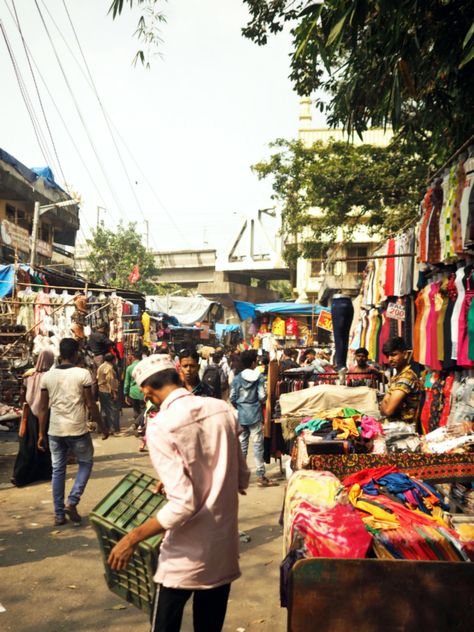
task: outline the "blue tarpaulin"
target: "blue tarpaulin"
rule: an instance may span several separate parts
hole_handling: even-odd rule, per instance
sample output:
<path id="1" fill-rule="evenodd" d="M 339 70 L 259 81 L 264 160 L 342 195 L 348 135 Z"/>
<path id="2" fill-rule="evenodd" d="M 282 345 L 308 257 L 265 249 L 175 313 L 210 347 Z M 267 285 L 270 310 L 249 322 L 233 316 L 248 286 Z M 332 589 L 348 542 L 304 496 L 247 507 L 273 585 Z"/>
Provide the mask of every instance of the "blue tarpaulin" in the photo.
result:
<path id="1" fill-rule="evenodd" d="M 317 315 L 326 308 L 319 305 L 305 304 L 290 302 L 278 302 L 257 304 L 241 301 L 234 301 L 237 312 L 241 320 L 249 318 L 255 319 L 258 313 L 268 313 L 292 315 L 307 315 L 305 316 Z"/>
<path id="2" fill-rule="evenodd" d="M 220 338 L 226 333 L 231 332 L 239 331 L 239 332 L 243 331 L 240 324 L 228 324 L 216 323 L 215 328 L 216 335 Z"/>
<path id="3" fill-rule="evenodd" d="M 15 276 L 13 263 L 6 265 L 0 265 L 0 298 L 2 298 L 10 295 L 13 289 L 14 285 L 14 280 Z M 32 273 L 32 269 L 28 265 L 24 264 L 20 264 L 20 268 L 29 272 Z"/>

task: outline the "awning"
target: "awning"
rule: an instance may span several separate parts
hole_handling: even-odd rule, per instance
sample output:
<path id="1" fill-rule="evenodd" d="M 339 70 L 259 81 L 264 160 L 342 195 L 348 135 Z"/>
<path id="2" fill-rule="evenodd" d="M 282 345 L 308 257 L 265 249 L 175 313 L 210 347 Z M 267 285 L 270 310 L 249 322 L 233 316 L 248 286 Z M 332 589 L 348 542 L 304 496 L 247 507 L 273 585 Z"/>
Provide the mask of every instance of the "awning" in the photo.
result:
<path id="1" fill-rule="evenodd" d="M 268 313 L 288 315 L 304 315 L 306 316 L 319 315 L 325 308 L 319 305 L 304 304 L 292 302 L 278 302 L 257 304 L 241 301 L 235 301 L 235 307 L 242 321 L 248 318 L 256 319 L 258 313 Z"/>
<path id="2" fill-rule="evenodd" d="M 216 319 L 220 307 L 219 303 L 211 301 L 201 296 L 182 297 L 169 295 L 157 295 L 155 296 L 146 296 L 146 305 L 149 310 L 165 313 L 175 317 L 183 325 L 193 326 L 196 322 L 208 321 L 212 319 Z"/>

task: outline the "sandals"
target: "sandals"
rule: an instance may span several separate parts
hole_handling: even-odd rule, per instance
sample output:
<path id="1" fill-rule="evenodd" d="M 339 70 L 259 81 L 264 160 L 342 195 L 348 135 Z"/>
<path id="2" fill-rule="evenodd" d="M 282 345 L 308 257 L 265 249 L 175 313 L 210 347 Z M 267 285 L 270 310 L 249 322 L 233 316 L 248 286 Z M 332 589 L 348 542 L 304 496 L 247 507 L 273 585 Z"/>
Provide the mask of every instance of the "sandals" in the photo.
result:
<path id="1" fill-rule="evenodd" d="M 257 486 L 262 487 L 274 487 L 279 486 L 279 483 L 275 481 L 271 480 L 264 476 L 257 479 Z"/>

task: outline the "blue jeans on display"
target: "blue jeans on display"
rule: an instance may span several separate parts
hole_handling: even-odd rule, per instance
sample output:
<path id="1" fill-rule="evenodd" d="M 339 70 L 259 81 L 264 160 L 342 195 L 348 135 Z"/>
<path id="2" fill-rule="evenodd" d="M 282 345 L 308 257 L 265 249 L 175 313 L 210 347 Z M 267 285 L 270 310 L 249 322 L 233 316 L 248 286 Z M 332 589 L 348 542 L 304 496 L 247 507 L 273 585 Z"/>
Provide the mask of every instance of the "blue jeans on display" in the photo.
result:
<path id="1" fill-rule="evenodd" d="M 256 474 L 258 478 L 263 477 L 265 473 L 264 450 L 263 423 L 260 421 L 253 424 L 241 426 L 243 431 L 240 436 L 241 447 L 245 458 L 247 458 L 249 443 L 249 437 L 252 436 L 254 457 L 256 468 Z"/>
<path id="2" fill-rule="evenodd" d="M 331 308 L 334 340 L 335 342 L 335 357 L 336 371 L 345 367 L 347 358 L 350 331 L 354 313 L 352 301 L 349 297 L 333 298 Z"/>
<path id="3" fill-rule="evenodd" d="M 92 470 L 94 450 L 90 433 L 78 436 L 57 436 L 49 435 L 49 444 L 52 460 L 52 490 L 55 514 L 57 517 L 64 517 L 65 509 L 64 499 L 66 471 L 68 451 L 72 452 L 77 460 L 79 468 L 74 482 L 68 498 L 68 505 L 74 506 L 78 504 L 89 479 Z"/>
<path id="4" fill-rule="evenodd" d="M 103 420 L 109 431 L 120 432 L 119 412 L 116 401 L 112 399 L 112 395 L 109 393 L 99 392 L 98 395 L 99 396 L 100 408 Z"/>

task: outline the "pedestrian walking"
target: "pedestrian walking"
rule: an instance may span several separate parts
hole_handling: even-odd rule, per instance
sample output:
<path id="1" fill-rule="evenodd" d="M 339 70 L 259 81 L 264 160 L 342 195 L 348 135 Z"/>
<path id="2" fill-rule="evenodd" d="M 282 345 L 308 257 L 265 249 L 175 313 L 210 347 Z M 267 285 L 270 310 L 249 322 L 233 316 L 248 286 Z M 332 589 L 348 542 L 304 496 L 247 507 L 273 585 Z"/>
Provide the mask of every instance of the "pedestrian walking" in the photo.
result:
<path id="1" fill-rule="evenodd" d="M 19 447 L 13 470 L 12 483 L 17 486 L 24 486 L 37 481 L 50 480 L 52 472 L 51 463 L 51 455 L 49 449 L 39 450 L 37 445 L 39 433 L 39 424 L 38 417 L 41 394 L 41 381 L 44 374 L 54 365 L 54 353 L 49 350 L 42 350 L 39 355 L 34 370 L 25 375 L 23 381 L 23 386 L 25 390 L 23 414 L 19 434 Z"/>
<path id="2" fill-rule="evenodd" d="M 104 354 L 104 361 L 98 369 L 97 373 L 98 393 L 100 405 L 100 409 L 103 421 L 110 434 L 120 434 L 120 425 L 118 403 L 118 381 L 114 366 L 114 356 L 110 353 Z"/>
<path id="3" fill-rule="evenodd" d="M 265 378 L 257 368 L 257 350 L 245 350 L 240 356 L 242 370 L 232 381 L 230 393 L 230 402 L 237 410 L 239 422 L 242 428 L 240 439 L 243 453 L 245 458 L 247 457 L 250 436 L 252 437 L 257 480 L 258 486 L 263 487 L 278 486 L 276 482 L 269 480 L 265 475 L 264 448 L 263 423 L 263 405 L 266 399 Z"/>
<path id="4" fill-rule="evenodd" d="M 142 392 L 133 378 L 133 372 L 139 361 L 148 356 L 143 356 L 144 351 L 138 349 L 133 352 L 133 361 L 126 369 L 123 389 L 126 402 L 131 405 L 135 416 L 135 421 L 145 409 L 144 397 Z"/>
<path id="5" fill-rule="evenodd" d="M 89 479 L 93 464 L 93 446 L 91 437 L 87 427 L 87 410 L 90 412 L 92 419 L 102 431 L 102 439 L 108 439 L 108 430 L 103 425 L 100 413 L 91 392 L 92 378 L 88 370 L 77 367 L 79 345 L 77 341 L 71 338 L 64 338 L 60 343 L 59 365 L 44 374 L 41 383 L 41 395 L 38 410 L 39 427 L 38 450 L 46 450 L 46 433 L 48 414 L 50 410 L 48 439 L 52 460 L 52 489 L 55 517 L 54 524 L 58 526 L 67 523 L 66 515 L 76 524 L 82 522 L 77 507 Z M 79 468 L 66 505 L 64 504 L 66 468 L 68 451 L 72 452 L 77 460 Z"/>
<path id="6" fill-rule="evenodd" d="M 139 542 L 159 533 L 167 532 L 161 545 L 158 569 L 154 580 L 159 584 L 151 632 L 179 632 L 185 603 L 193 596 L 194 629 L 198 632 L 220 632 L 223 626 L 231 582 L 239 577 L 238 493 L 244 494 L 248 485 L 249 473 L 243 457 L 238 437 L 239 428 L 235 414 L 225 403 L 217 399 L 194 396 L 187 389 L 180 387 L 180 378 L 173 363 L 164 356 L 153 355 L 139 363 L 134 371 L 134 378 L 154 405 L 160 408 L 159 412 L 148 421 L 147 441 L 152 463 L 165 490 L 168 502 L 155 516 L 126 535 L 112 550 L 108 562 L 114 571 L 125 568 Z"/>

